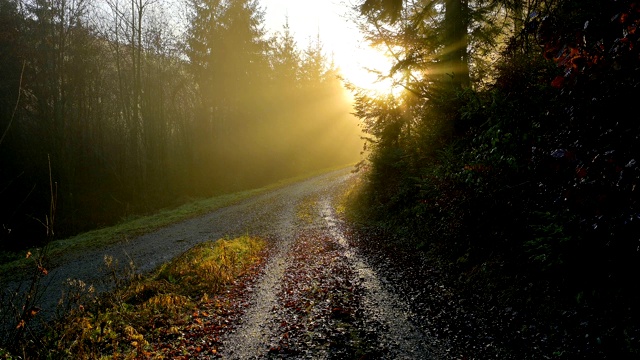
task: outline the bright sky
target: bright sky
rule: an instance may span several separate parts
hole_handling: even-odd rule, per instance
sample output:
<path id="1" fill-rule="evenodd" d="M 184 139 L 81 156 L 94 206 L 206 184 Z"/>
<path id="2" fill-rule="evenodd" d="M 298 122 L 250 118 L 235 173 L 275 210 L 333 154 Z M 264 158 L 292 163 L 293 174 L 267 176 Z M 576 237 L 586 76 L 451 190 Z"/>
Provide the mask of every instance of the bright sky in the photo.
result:
<path id="1" fill-rule="evenodd" d="M 268 31 L 272 32 L 281 31 L 288 17 L 289 27 L 295 37 L 299 49 L 305 49 L 310 39 L 314 41 L 318 33 L 328 56 L 333 55 L 335 62 L 342 70 L 345 77 L 359 86 L 372 87 L 370 83 L 375 80 L 375 76 L 368 73 L 363 67 L 388 70 L 388 63 L 384 55 L 369 48 L 362 38 L 355 26 L 350 21 L 351 13 L 350 4 L 355 0 L 259 0 L 265 11 L 265 20 Z"/>

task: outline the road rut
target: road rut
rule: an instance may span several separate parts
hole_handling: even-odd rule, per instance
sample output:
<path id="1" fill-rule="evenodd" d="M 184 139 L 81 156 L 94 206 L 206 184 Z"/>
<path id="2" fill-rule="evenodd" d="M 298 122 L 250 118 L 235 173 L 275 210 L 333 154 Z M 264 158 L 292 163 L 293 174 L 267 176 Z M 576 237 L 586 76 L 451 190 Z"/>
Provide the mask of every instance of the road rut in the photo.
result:
<path id="1" fill-rule="evenodd" d="M 198 243 L 213 239 L 246 235 L 258 236 L 270 240 L 270 255 L 247 295 L 246 307 L 236 324 L 232 324 L 213 350 L 199 354 L 197 358 L 217 357 L 237 359 L 285 358 L 289 357 L 320 359 L 342 358 L 437 359 L 438 351 L 429 346 L 434 343 L 411 320 L 410 306 L 402 300 L 358 251 L 351 245 L 343 230 L 346 225 L 336 214 L 333 200 L 355 175 L 345 169 L 316 177 L 245 200 L 235 205 L 220 209 L 203 216 L 185 221 L 120 244 L 79 254 L 70 254 L 57 261 L 60 265 L 50 270 L 47 277 L 48 287 L 40 300 L 44 317 L 52 317 L 66 282 L 75 279 L 95 287 L 99 292 L 111 290 L 114 285 L 103 268 L 105 254 L 123 266 L 132 262 L 138 272 L 145 273 L 181 254 Z M 18 285 L 15 281 L 4 288 Z"/>

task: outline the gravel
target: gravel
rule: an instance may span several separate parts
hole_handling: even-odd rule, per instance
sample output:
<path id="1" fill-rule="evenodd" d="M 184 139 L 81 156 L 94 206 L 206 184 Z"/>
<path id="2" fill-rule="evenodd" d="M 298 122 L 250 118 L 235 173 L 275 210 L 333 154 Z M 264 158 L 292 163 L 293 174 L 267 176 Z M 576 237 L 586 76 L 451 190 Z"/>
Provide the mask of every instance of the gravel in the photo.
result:
<path id="1" fill-rule="evenodd" d="M 349 242 L 341 228 L 347 226 L 336 216 L 332 197 L 350 177 L 346 176 L 307 194 L 305 204 L 312 204 L 293 227 L 285 228 L 275 245 L 278 250 L 270 260 L 249 301 L 250 307 L 231 333 L 222 339 L 220 357 L 231 359 L 293 358 L 303 359 L 364 358 L 401 359 L 428 359 L 441 358 L 442 351 L 436 350 L 434 341 L 412 323 L 410 306 L 394 293 L 386 283 Z M 306 205 L 291 203 L 290 209 Z"/>
<path id="2" fill-rule="evenodd" d="M 411 322 L 412 313 L 409 305 L 396 295 L 390 287 L 385 285 L 384 278 L 379 276 L 376 270 L 370 266 L 365 258 L 358 254 L 356 249 L 350 246 L 341 229 L 344 224 L 337 219 L 329 199 L 324 200 L 322 206 L 322 214 L 330 233 L 345 249 L 345 254 L 358 274 L 360 285 L 366 290 L 362 300 L 362 304 L 366 318 L 378 323 L 387 331 L 381 332 L 379 342 L 388 349 L 389 357 L 395 359 L 435 359 L 437 351 L 423 332 Z"/>
<path id="3" fill-rule="evenodd" d="M 68 287 L 69 281 L 78 280 L 87 289 L 92 286 L 99 293 L 113 289 L 115 285 L 113 277 L 105 266 L 105 256 L 111 256 L 121 274 L 132 269 L 138 273 L 147 273 L 191 248 L 199 243 L 226 237 L 235 237 L 249 234 L 267 237 L 274 235 L 282 239 L 281 247 L 286 248 L 287 233 L 291 228 L 291 222 L 295 217 L 293 206 L 309 193 L 321 191 L 333 181 L 342 180 L 350 175 L 350 168 L 325 174 L 242 201 L 237 204 L 216 210 L 203 216 L 187 220 L 125 242 L 102 248 L 89 250 L 81 253 L 74 252 L 52 260 L 57 266 L 48 268 L 48 275 L 43 278 L 42 290 L 38 295 L 38 306 L 42 309 L 38 318 L 44 322 L 55 317 L 59 301 Z M 3 290 L 4 299 L 11 298 L 13 293 L 24 291 L 29 285 L 29 281 L 17 281 L 13 279 L 0 279 Z M 11 324 L 3 323 L 1 331 Z"/>
<path id="4" fill-rule="evenodd" d="M 104 268 L 105 255 L 111 256 L 123 272 L 131 264 L 137 273 L 149 272 L 199 243 L 212 239 L 245 235 L 259 236 L 270 241 L 269 257 L 237 300 L 242 305 L 237 317 L 209 350 L 209 356 L 232 359 L 293 358 L 326 359 L 350 358 L 375 359 L 427 359 L 444 358 L 441 344 L 413 321 L 416 317 L 406 296 L 398 293 L 380 270 L 352 245 L 347 225 L 336 214 L 333 203 L 334 197 L 354 176 L 348 168 L 303 181 L 238 203 L 131 240 L 127 242 L 78 254 L 68 254 L 56 261 L 60 265 L 50 270 L 46 278 L 48 285 L 40 301 L 42 319 L 53 317 L 66 283 L 75 279 L 102 292 L 112 289 L 115 283 Z M 199 343 L 212 344 L 206 332 L 194 332 L 190 336 L 203 337 Z M 5 292 L 27 284 L 14 281 L 5 286 Z"/>

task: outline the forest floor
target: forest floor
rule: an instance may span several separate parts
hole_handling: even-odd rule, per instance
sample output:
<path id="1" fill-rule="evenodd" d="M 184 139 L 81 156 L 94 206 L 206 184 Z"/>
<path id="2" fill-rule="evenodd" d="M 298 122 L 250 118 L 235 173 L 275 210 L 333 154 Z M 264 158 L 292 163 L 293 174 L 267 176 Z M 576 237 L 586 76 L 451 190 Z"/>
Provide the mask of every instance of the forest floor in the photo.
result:
<path id="1" fill-rule="evenodd" d="M 268 358 L 357 359 L 542 359 L 555 357 L 545 345 L 547 335 L 536 329 L 537 324 L 509 307 L 497 307 L 472 294 L 463 295 L 450 286 L 449 276 L 423 256 L 386 246 L 384 236 L 369 230 L 357 229 L 342 219 L 337 200 L 355 177 L 348 169 L 316 177 L 160 230 L 125 243 L 56 260 L 47 277 L 48 285 L 40 300 L 44 316 L 53 316 L 66 279 L 80 279 L 100 292 L 114 288 L 113 278 L 104 267 L 104 256 L 109 254 L 124 272 L 129 266 L 139 272 L 148 272 L 203 241 L 249 234 L 268 240 L 268 254 L 224 292 L 201 304 L 192 318 L 171 336 L 151 345 L 155 351 L 169 358 L 207 358 L 218 357 L 232 359 Z M 5 289 L 17 286 L 20 282 L 5 283 Z"/>

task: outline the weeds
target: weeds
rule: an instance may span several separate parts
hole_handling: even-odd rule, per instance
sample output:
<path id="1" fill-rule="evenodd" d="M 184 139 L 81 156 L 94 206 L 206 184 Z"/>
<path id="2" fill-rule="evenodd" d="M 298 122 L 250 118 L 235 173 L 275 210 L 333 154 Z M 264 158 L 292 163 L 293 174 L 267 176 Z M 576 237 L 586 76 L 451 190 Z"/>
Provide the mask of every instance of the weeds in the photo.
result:
<path id="1" fill-rule="evenodd" d="M 134 277 L 118 283 L 127 285 L 109 294 L 104 295 L 92 302 L 86 302 L 87 297 L 81 296 L 92 291 L 79 281 L 70 280 L 68 295 L 76 304 L 65 317 L 55 323 L 49 328 L 40 348 L 31 348 L 26 352 L 33 357 L 88 359 L 99 358 L 114 359 L 148 358 L 161 355 L 154 352 L 153 343 L 175 339 L 180 333 L 180 327 L 190 319 L 198 304 L 207 302 L 210 296 L 221 291 L 258 259 L 265 245 L 263 240 L 246 236 L 233 239 L 221 239 L 200 244 L 160 268 L 152 274 L 144 278 Z M 116 264 L 106 256 L 105 265 L 117 277 Z"/>
<path id="2" fill-rule="evenodd" d="M 307 225 L 311 224 L 313 222 L 314 216 L 315 207 L 318 200 L 317 196 L 307 198 L 297 206 L 296 211 L 296 218 L 301 222 Z"/>
<path id="3" fill-rule="evenodd" d="M 36 330 L 33 324 L 41 310 L 38 305 L 40 299 L 47 288 L 42 283 L 42 278 L 49 274 L 45 266 L 45 256 L 46 250 L 44 249 L 34 255 L 29 252 L 26 256 L 31 261 L 32 265 L 28 270 L 29 281 L 22 284 L 18 283 L 13 289 L 5 289 L 0 296 L 0 316 L 2 335 L 0 339 L 0 354 L 4 351 L 1 347 L 6 346 L 14 351 L 20 349 Z"/>
<path id="4" fill-rule="evenodd" d="M 49 248 L 49 244 L 53 241 L 55 233 L 54 228 L 57 203 L 57 182 L 54 182 L 52 176 L 51 161 L 48 157 L 50 196 L 49 210 L 43 221 L 39 220 L 46 230 L 46 241 L 42 249 L 34 250 L 35 254 L 30 251 L 26 251 L 25 260 L 29 264 L 24 270 L 28 280 L 23 283 L 18 282 L 14 289 L 5 289 L 0 296 L 0 317 L 2 334 L 0 338 L 0 353 L 6 358 L 12 358 L 4 347 L 14 350 L 23 350 L 27 343 L 33 344 L 32 339 L 37 330 L 32 324 L 41 310 L 39 306 L 40 299 L 47 290 L 42 282 L 42 278 L 48 275 L 47 264 Z M 22 284 L 27 284 L 24 288 Z"/>

